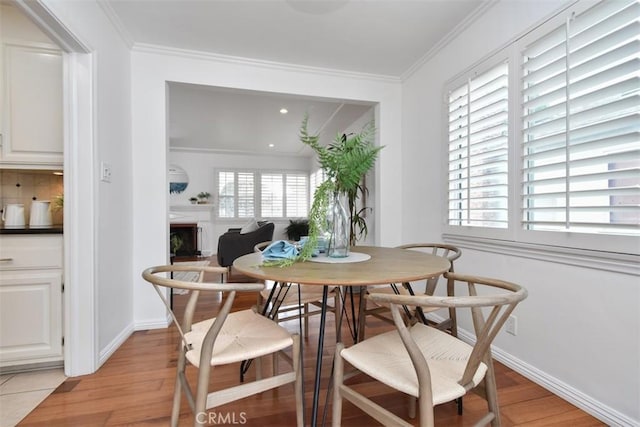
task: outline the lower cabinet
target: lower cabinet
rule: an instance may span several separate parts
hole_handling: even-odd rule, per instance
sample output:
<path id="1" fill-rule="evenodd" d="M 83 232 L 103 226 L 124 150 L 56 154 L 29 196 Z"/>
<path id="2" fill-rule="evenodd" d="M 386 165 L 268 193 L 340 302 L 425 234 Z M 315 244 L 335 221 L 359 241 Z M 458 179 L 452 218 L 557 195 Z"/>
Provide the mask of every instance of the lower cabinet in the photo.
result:
<path id="1" fill-rule="evenodd" d="M 0 279 L 0 365 L 5 366 L 62 360 L 62 295 L 61 291 L 62 279 L 60 272 L 38 271 L 26 273 L 3 273 Z"/>
<path id="2" fill-rule="evenodd" d="M 43 251 L 51 253 L 56 246 L 57 239 L 45 238 L 33 236 L 13 237 L 7 243 L 8 236 L 0 238 L 2 261 L 0 268 L 0 367 L 6 367 L 63 361 L 62 287 L 63 279 L 62 268 L 47 268 L 56 266 L 51 264 L 51 258 L 45 267 L 40 269 L 35 265 L 37 256 L 45 248 L 38 246 L 40 238 L 48 247 Z M 56 255 L 62 260 L 62 239 L 59 235 L 59 251 Z M 31 247 L 28 260 L 22 255 Z M 11 270 L 11 265 L 18 266 Z"/>

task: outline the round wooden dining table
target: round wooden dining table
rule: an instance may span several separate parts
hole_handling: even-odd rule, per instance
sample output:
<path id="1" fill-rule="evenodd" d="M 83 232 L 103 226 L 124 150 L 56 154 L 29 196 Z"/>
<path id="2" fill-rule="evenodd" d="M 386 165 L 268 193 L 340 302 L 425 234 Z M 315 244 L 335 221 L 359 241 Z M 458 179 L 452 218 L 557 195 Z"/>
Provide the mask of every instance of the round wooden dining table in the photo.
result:
<path id="1" fill-rule="evenodd" d="M 328 286 L 358 287 L 383 284 L 397 284 L 421 280 L 442 274 L 450 269 L 450 263 L 446 258 L 419 251 L 406 249 L 368 246 L 356 246 L 352 248 L 350 257 L 346 259 L 314 259 L 303 262 L 297 262 L 287 267 L 263 266 L 262 253 L 253 253 L 237 258 L 232 265 L 236 270 L 255 279 L 286 283 L 323 286 L 322 309 L 320 315 L 320 326 L 316 365 L 311 425 L 316 427 L 320 387 L 321 367 L 328 292 Z"/>

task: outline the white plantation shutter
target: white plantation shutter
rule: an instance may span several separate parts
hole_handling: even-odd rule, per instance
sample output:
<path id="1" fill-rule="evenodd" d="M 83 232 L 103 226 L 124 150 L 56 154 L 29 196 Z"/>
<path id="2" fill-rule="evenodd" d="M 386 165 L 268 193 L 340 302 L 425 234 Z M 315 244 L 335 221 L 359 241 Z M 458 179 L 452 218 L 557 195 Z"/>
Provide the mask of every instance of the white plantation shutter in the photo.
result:
<path id="1" fill-rule="evenodd" d="M 222 218 L 233 218 L 235 215 L 235 172 L 224 172 L 222 171 L 218 173 L 218 200 L 219 204 L 218 209 L 218 216 Z"/>
<path id="2" fill-rule="evenodd" d="M 304 217 L 308 216 L 310 182 L 309 175 L 304 172 L 291 172 L 283 173 L 273 172 L 265 173 L 257 171 L 241 171 L 225 170 L 227 171 L 216 171 L 218 192 L 218 218 L 241 218 L 256 217 L 258 210 L 262 218 Z"/>
<path id="3" fill-rule="evenodd" d="M 254 217 L 254 174 L 250 172 L 238 172 L 237 177 L 237 207 L 238 217 Z"/>
<path id="4" fill-rule="evenodd" d="M 283 174 L 277 173 L 265 173 L 261 175 L 261 217 L 283 217 L 284 185 Z"/>
<path id="5" fill-rule="evenodd" d="M 319 169 L 310 174 L 310 194 L 312 199 L 314 194 L 315 194 L 315 190 L 323 183 L 326 178 L 326 175 L 323 169 Z"/>
<path id="6" fill-rule="evenodd" d="M 308 213 L 308 196 L 309 180 L 307 174 L 286 174 L 285 178 L 286 198 L 286 217 L 306 217 Z"/>
<path id="7" fill-rule="evenodd" d="M 568 20 L 565 24 L 528 45 L 524 51 L 522 74 L 523 130 L 522 219 L 524 228 L 530 230 L 566 231 L 631 235 L 640 235 L 640 3 L 636 1 L 605 1 Z"/>
<path id="8" fill-rule="evenodd" d="M 487 71 L 469 78 L 466 83 L 449 92 L 448 108 L 448 184 L 448 224 L 453 225 L 498 228 L 507 228 L 508 224 L 508 63 L 502 63 Z"/>

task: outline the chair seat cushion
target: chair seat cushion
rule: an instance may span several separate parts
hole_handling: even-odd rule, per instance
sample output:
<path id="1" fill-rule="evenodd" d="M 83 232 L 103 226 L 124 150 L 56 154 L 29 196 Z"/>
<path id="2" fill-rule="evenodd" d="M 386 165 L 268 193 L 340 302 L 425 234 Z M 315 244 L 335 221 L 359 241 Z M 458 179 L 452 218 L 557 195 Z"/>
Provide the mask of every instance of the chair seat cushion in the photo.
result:
<path id="1" fill-rule="evenodd" d="M 232 363 L 267 355 L 286 348 L 292 345 L 293 339 L 288 331 L 274 322 L 250 310 L 244 310 L 229 314 L 219 333 L 215 342 L 210 362 L 212 366 Z M 184 335 L 191 348 L 186 354 L 188 361 L 195 366 L 199 366 L 201 346 L 205 336 L 216 318 L 212 318 L 192 325 L 192 330 Z"/>
<path id="2" fill-rule="evenodd" d="M 351 347 L 344 349 L 341 353 L 342 357 L 352 365 L 361 371 L 383 383 L 395 389 L 416 397 L 419 396 L 418 379 L 408 353 L 397 331 L 393 330 L 365 340 Z M 472 351 L 472 347 L 460 340 L 448 334 L 431 327 L 420 324 L 416 324 L 410 329 L 410 333 L 426 360 L 431 374 L 433 399 L 435 405 L 453 400 L 465 394 L 465 388 L 459 384 L 466 366 L 467 361 Z M 477 385 L 483 379 L 487 369 L 485 364 L 481 363 L 473 378 L 473 384 Z"/>

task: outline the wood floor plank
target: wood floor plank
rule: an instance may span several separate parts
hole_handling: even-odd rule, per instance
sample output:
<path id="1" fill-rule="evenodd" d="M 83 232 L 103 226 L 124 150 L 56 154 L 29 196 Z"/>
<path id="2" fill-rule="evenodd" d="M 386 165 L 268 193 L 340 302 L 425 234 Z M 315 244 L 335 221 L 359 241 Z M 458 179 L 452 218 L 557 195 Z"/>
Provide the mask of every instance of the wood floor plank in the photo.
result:
<path id="1" fill-rule="evenodd" d="M 26 427 L 46 425 L 59 426 L 167 426 L 170 418 L 179 335 L 173 326 L 167 329 L 134 332 L 96 373 L 69 379 L 44 401 L 18 425 Z M 501 364 L 496 362 L 495 366 L 503 426 L 600 426 L 604 424 Z M 295 411 L 293 385 L 285 386 L 213 409 L 210 414 L 217 417 L 216 426 L 220 420 L 251 426 L 279 426 L 295 425 Z M 363 393 L 414 425 L 418 425 L 418 419 L 408 420 L 407 396 L 378 383 L 363 375 L 358 375 L 346 381 Z M 471 395 L 464 398 L 464 415 L 458 415 L 455 404 L 439 405 L 435 411 L 436 424 L 448 426 L 471 426 L 486 410 L 486 402 L 477 396 Z M 312 401 L 319 322 L 318 315 L 310 319 L 310 336 L 302 340 L 304 353 L 305 402 L 308 420 Z M 325 402 L 335 347 L 334 314 L 328 314 L 323 355 L 322 387 L 321 404 Z M 215 389 L 239 383 L 239 364 L 216 368 L 209 384 Z M 346 401 L 343 410 L 343 426 L 367 426 L 376 425 L 375 421 Z M 204 293 L 198 305 L 195 319 L 202 320 L 214 316 L 221 303 L 220 294 Z M 233 311 L 249 308 L 256 304 L 256 293 L 238 295 Z M 367 321 L 367 336 L 390 330 L 392 326 L 380 320 Z M 184 398 L 181 408 L 180 425 L 190 426 L 193 419 Z M 184 309 L 188 295 L 174 295 L 174 302 L 177 313 Z M 294 333 L 298 330 L 298 320 L 280 323 Z M 351 344 L 348 324 L 344 322 L 342 335 L 347 345 Z M 197 371 L 191 366 L 187 371 L 187 376 L 194 385 Z M 281 371 L 288 369 L 287 363 L 281 359 L 278 366 Z M 328 425 L 331 418 L 331 404 L 327 409 Z M 253 367 L 248 374 L 248 380 L 255 377 Z M 270 363 L 264 362 L 265 370 L 269 370 Z M 244 278 L 233 276 L 238 282 Z"/>

